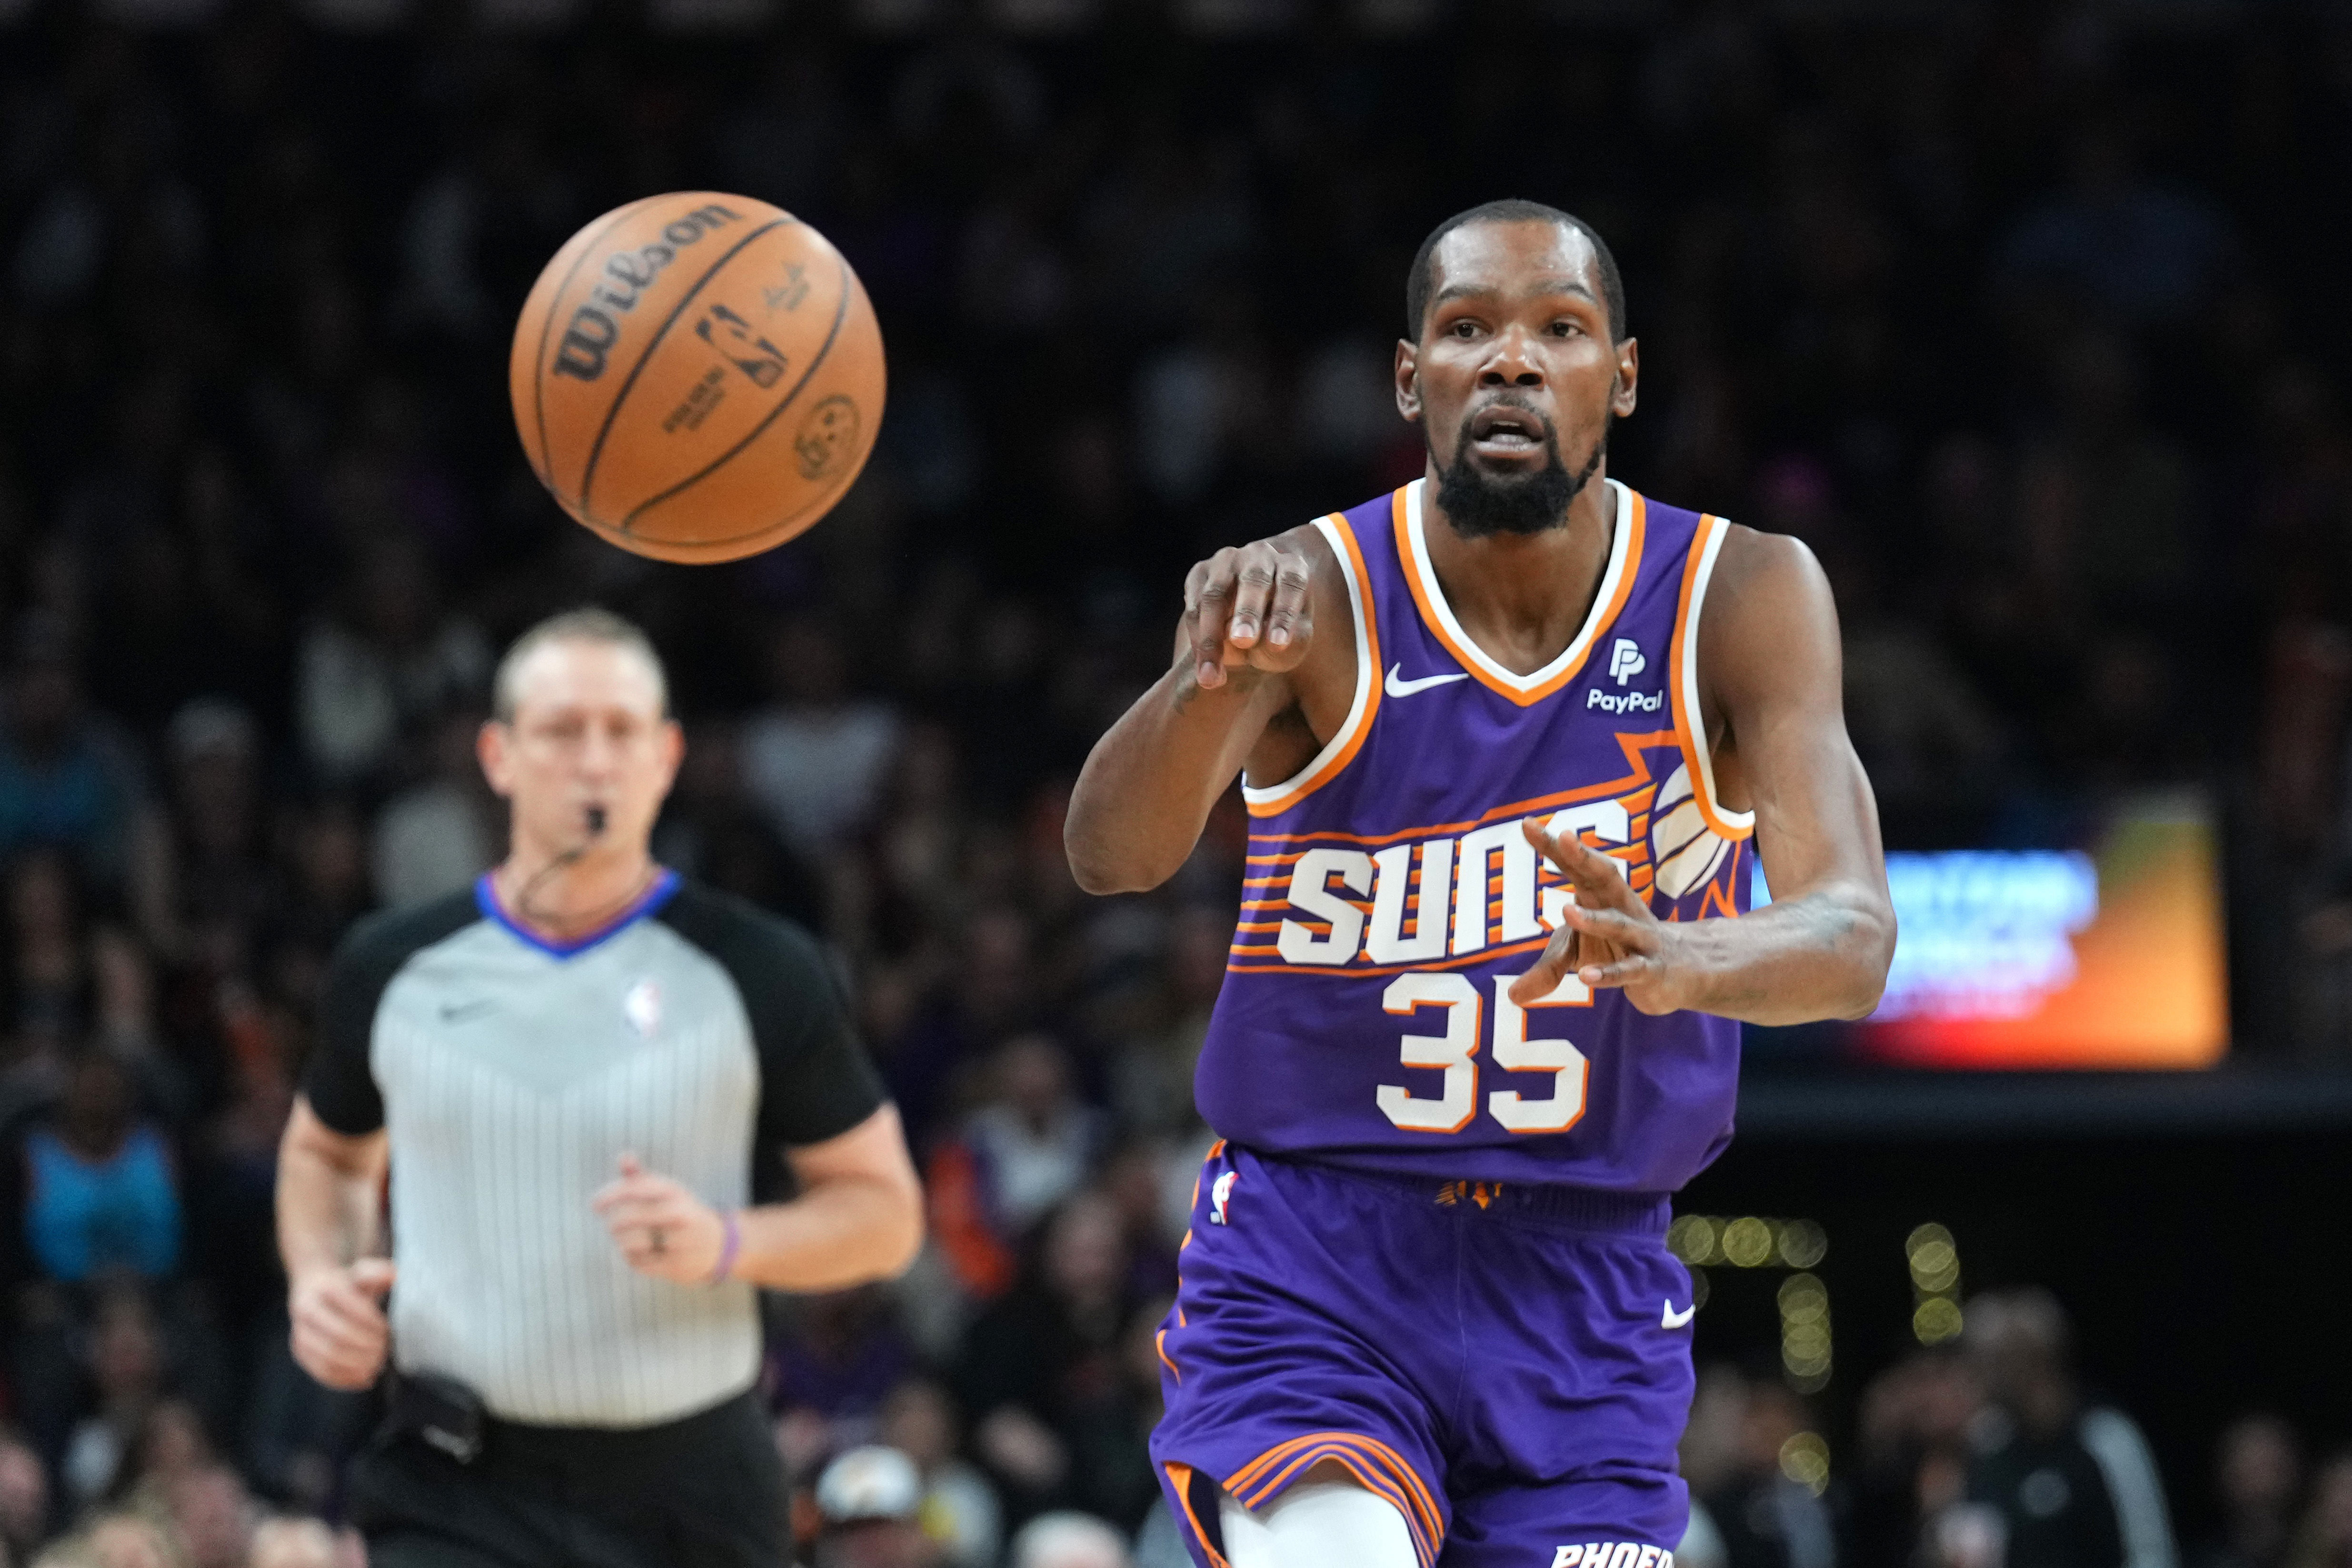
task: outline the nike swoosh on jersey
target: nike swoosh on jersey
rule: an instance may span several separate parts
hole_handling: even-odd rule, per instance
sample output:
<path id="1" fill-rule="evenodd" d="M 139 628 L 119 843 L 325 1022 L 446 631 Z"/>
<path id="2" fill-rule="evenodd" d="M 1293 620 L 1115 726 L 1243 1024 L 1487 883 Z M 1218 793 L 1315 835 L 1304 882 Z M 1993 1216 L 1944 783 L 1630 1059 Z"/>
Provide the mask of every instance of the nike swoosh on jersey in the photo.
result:
<path id="1" fill-rule="evenodd" d="M 1408 680 L 1401 679 L 1401 663 L 1392 666 L 1387 676 L 1385 686 L 1386 694 L 1392 698 L 1402 698 L 1435 686 L 1467 679 L 1467 672 L 1434 675 Z"/>
<path id="2" fill-rule="evenodd" d="M 1663 1300 L 1662 1328 L 1670 1330 L 1683 1327 L 1690 1323 L 1697 1309 L 1696 1302 L 1679 1313 L 1673 1308 L 1670 1298 Z"/>

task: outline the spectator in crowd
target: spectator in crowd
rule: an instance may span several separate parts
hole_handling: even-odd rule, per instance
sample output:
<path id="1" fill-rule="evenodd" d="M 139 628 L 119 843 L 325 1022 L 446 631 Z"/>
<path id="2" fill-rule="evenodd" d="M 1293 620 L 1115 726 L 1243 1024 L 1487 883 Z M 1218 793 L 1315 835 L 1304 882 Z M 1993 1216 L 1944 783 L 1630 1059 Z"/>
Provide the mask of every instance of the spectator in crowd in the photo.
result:
<path id="1" fill-rule="evenodd" d="M 983 1300 L 996 1296 L 1010 1283 L 1013 1257 L 1041 1217 L 1079 1188 L 1102 1151 L 1105 1130 L 1101 1114 L 1077 1100 L 1068 1055 L 1051 1036 L 1034 1033 L 1017 1036 L 999 1047 L 988 1063 L 986 1097 L 965 1119 L 959 1132 L 932 1150 L 926 1171 L 934 1230 L 965 1290 Z"/>
<path id="2" fill-rule="evenodd" d="M 2303 1479 L 2301 1447 L 2291 1426 L 2273 1414 L 2253 1414 L 2241 1417 L 2225 1427 L 2216 1447 L 2215 1482 L 2221 1516 L 2220 1530 L 2186 1556 L 2187 1568 L 2281 1568 L 2293 1538 Z"/>
<path id="3" fill-rule="evenodd" d="M 907 1455 L 916 1467 L 923 1487 L 919 1516 L 949 1568 L 992 1568 L 1003 1544 L 1002 1510 L 992 1487 L 978 1468 L 961 1458 L 961 1436 L 953 1401 L 944 1387 L 931 1378 L 909 1377 L 894 1389 L 883 1406 L 877 1435 L 883 1443 Z"/>
<path id="4" fill-rule="evenodd" d="M 0 858 L 33 845 L 55 845 L 70 852 L 86 873 L 105 886 L 122 875 L 128 833 L 144 792 L 132 743 L 112 723 L 86 707 L 67 626 L 55 617 L 35 614 L 18 625 L 0 714 Z"/>
<path id="5" fill-rule="evenodd" d="M 394 748 L 450 705 L 482 700 L 492 664 L 491 644 L 472 620 L 445 608 L 421 545 L 395 531 L 360 542 L 357 563 L 340 605 L 308 629 L 297 656 L 297 711 L 304 752 L 321 779 L 337 785 L 375 781 L 394 763 Z"/>
<path id="6" fill-rule="evenodd" d="M 174 1154 L 162 1129 L 141 1116 L 132 1075 L 119 1057 L 100 1047 L 80 1049 L 67 1065 L 61 1095 L 53 1111 L 22 1132 L 19 1150 L 23 1184 L 16 1216 L 26 1252 L 40 1277 L 59 1285 L 82 1287 L 121 1274 L 152 1282 L 173 1273 L 181 1254 L 183 1216 Z"/>
<path id="7" fill-rule="evenodd" d="M 2137 1427 L 2118 1409 L 2084 1403 L 2073 1371 L 2070 1324 L 2057 1300 L 2043 1289 L 2025 1288 L 1978 1296 L 1966 1304 L 1964 1344 L 1985 1389 L 1989 1407 L 1976 1435 L 1977 1449 L 1967 1479 L 1967 1499 L 1997 1519 L 2007 1568 L 2174 1568 L 2177 1559 L 2160 1479 Z"/>
<path id="8" fill-rule="evenodd" d="M 1005 1489 L 1012 1513 L 1025 1518 L 1071 1495 L 1073 1424 L 1086 1405 L 1115 1387 L 1119 1379 L 1119 1341 L 1138 1305 L 1132 1295 L 1125 1237 L 1117 1211 L 1107 1198 L 1083 1191 L 1068 1198 L 1044 1224 L 1019 1282 L 972 1322 L 952 1380 L 960 1403 L 972 1415 L 974 1447 L 980 1458 Z"/>
<path id="9" fill-rule="evenodd" d="M 10 1565 L 30 1562 L 40 1542 L 47 1536 L 53 1500 L 47 1469 L 38 1452 L 17 1432 L 0 1426 L 0 1552 Z"/>
<path id="10" fill-rule="evenodd" d="M 1853 1563 L 1909 1563 L 1923 1552 L 1926 1526 L 1962 1501 L 1972 1455 L 1971 1427 L 1983 1406 L 1983 1391 L 1972 1364 L 1956 1347 L 1945 1346 L 1914 1352 L 1874 1378 L 1861 1394 L 1855 1462 L 1847 1468 L 1852 1498 L 1844 1521 L 1845 1558 Z"/>
<path id="11" fill-rule="evenodd" d="M 868 821 L 877 802 L 900 723 L 887 705 L 854 700 L 849 693 L 849 657 L 835 631 L 814 618 L 797 617 L 781 624 L 770 637 L 766 652 L 772 702 L 748 717 L 740 740 L 746 781 L 779 832 L 801 852 L 821 855 Z"/>
<path id="12" fill-rule="evenodd" d="M 504 840 L 502 809 L 485 784 L 474 747 L 483 711 L 457 706 L 430 723 L 424 747 L 431 763 L 427 775 L 385 803 L 373 824 L 368 858 L 378 897 L 388 906 L 417 903 L 469 884 L 493 863 Z"/>
<path id="13" fill-rule="evenodd" d="M 1831 1518 L 1814 1488 L 1785 1472 L 1784 1457 L 1791 1440 L 1812 1426 L 1804 1401 L 1772 1373 L 1749 1376 L 1731 1366 L 1717 1366 L 1706 1373 L 1685 1438 L 1686 1475 L 1706 1524 L 1701 1531 L 1701 1549 L 1717 1548 L 1727 1568 L 1835 1568 L 1837 1555 Z"/>
<path id="14" fill-rule="evenodd" d="M 2285 1568 L 2344 1568 L 2352 1563 L 2352 1453 L 2339 1452 L 2324 1462 L 2314 1478 L 2310 1500 L 2284 1561 Z"/>
<path id="15" fill-rule="evenodd" d="M 919 1519 L 923 1489 L 912 1460 L 898 1450 L 877 1445 L 849 1448 L 828 1463 L 817 1482 L 814 1500 L 823 1522 L 814 1554 L 814 1568 L 930 1568 L 940 1560 L 938 1544 L 927 1534 Z"/>
<path id="16" fill-rule="evenodd" d="M 1016 1533 L 1008 1549 L 1006 1568 L 1129 1568 L 1130 1559 L 1125 1540 L 1104 1521 L 1083 1512 L 1054 1511 L 1034 1518 Z"/>

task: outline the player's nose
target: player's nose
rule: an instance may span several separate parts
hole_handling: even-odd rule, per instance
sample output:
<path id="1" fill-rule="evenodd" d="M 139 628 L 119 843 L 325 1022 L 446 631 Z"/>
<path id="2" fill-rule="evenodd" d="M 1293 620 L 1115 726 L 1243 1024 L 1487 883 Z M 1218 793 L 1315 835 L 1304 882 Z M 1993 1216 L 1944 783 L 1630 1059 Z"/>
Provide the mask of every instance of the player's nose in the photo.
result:
<path id="1" fill-rule="evenodd" d="M 1481 385 L 1498 386 L 1540 387 L 1545 379 L 1538 359 L 1531 351 L 1532 346 L 1524 331 L 1511 330 L 1497 335 L 1492 353 L 1480 371 L 1479 378 Z"/>

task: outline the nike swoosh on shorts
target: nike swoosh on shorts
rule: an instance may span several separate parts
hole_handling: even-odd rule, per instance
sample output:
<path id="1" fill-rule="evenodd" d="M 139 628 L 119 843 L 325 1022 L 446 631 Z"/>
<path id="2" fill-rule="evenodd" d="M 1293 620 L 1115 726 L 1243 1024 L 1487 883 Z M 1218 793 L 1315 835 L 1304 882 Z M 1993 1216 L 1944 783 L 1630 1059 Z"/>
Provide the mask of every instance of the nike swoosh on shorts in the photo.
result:
<path id="1" fill-rule="evenodd" d="M 1688 1324 L 1694 1317 L 1696 1310 L 1696 1302 L 1678 1313 L 1674 1310 L 1670 1298 L 1663 1301 L 1662 1328 L 1670 1330 L 1683 1327 Z"/>

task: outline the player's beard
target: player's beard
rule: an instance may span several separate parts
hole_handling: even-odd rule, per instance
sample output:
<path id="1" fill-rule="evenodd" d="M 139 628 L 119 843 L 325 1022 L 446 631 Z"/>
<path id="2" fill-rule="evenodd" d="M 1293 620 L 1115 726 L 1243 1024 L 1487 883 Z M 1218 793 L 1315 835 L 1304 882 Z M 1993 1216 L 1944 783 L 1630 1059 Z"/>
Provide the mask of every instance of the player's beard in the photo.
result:
<path id="1" fill-rule="evenodd" d="M 1572 474 L 1562 461 L 1556 429 L 1538 412 L 1507 395 L 1496 401 L 1531 415 L 1543 426 L 1546 467 L 1532 474 L 1500 479 L 1473 467 L 1469 458 L 1472 415 L 1465 415 L 1458 436 L 1454 460 L 1441 471 L 1437 504 L 1457 532 L 1469 539 L 1500 534 L 1532 535 L 1565 525 L 1569 506 L 1598 472 L 1605 457 L 1612 414 L 1604 410 L 1602 426 L 1585 461 Z"/>

